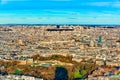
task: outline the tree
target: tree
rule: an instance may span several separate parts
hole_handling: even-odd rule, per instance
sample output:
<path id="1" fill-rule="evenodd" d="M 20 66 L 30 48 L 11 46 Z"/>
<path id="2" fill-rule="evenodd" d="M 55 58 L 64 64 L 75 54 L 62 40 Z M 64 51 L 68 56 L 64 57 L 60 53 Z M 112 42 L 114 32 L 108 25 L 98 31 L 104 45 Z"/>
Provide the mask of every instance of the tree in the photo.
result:
<path id="1" fill-rule="evenodd" d="M 54 80 L 68 80 L 68 73 L 66 68 L 62 67 L 57 67 L 55 71 L 55 76 Z"/>
<path id="2" fill-rule="evenodd" d="M 77 71 L 74 72 L 74 77 L 77 78 L 82 78 L 83 77 L 81 73 L 77 70 Z"/>
<path id="3" fill-rule="evenodd" d="M 14 74 L 17 75 L 21 74 L 22 72 L 23 71 L 18 69 L 14 71 Z"/>

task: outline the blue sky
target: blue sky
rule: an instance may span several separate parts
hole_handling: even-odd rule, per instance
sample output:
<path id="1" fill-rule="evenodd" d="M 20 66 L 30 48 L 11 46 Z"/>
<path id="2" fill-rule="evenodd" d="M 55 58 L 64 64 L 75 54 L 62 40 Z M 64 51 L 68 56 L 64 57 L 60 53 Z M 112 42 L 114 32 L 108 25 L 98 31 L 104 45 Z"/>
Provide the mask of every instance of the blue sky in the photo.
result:
<path id="1" fill-rule="evenodd" d="M 10 23 L 19 24 L 120 24 L 120 0 L 0 0 L 0 24 L 6 24 Z"/>

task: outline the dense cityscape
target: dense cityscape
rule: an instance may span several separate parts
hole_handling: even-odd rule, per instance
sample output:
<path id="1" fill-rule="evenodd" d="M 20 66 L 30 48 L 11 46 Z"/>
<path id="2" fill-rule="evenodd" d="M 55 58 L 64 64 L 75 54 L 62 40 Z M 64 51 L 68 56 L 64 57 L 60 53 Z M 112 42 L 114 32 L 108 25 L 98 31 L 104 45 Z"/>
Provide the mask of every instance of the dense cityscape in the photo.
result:
<path id="1" fill-rule="evenodd" d="M 120 0 L 0 0 L 0 80 L 120 80 Z"/>
<path id="2" fill-rule="evenodd" d="M 0 28 L 0 80 L 14 80 L 12 79 L 19 80 L 82 80 L 119 80 L 120 78 L 120 27 L 118 26 L 108 26 L 102 25 L 104 26 L 94 25 L 96 26 L 88 25 L 1 25 Z"/>

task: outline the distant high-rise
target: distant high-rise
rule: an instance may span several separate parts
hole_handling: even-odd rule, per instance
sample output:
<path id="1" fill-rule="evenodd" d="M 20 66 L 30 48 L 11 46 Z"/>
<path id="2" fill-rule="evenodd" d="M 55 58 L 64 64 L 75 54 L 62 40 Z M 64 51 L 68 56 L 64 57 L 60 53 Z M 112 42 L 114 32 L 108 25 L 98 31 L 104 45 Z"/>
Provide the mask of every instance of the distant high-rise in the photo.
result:
<path id="1" fill-rule="evenodd" d="M 102 36 L 99 36 L 98 43 L 102 43 Z"/>

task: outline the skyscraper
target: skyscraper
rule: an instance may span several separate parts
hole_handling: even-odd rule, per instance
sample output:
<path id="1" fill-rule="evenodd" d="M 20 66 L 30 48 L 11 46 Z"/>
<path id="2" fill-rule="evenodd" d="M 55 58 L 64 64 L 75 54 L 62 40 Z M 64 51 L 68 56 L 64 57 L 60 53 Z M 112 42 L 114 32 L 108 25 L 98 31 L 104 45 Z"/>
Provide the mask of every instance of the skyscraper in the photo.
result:
<path id="1" fill-rule="evenodd" d="M 98 43 L 102 43 L 102 36 L 99 36 Z"/>

